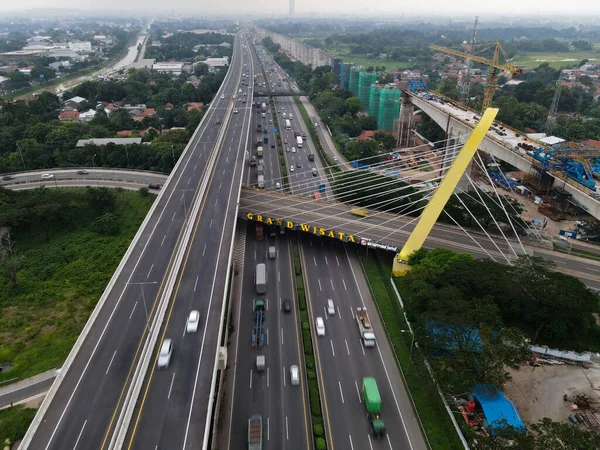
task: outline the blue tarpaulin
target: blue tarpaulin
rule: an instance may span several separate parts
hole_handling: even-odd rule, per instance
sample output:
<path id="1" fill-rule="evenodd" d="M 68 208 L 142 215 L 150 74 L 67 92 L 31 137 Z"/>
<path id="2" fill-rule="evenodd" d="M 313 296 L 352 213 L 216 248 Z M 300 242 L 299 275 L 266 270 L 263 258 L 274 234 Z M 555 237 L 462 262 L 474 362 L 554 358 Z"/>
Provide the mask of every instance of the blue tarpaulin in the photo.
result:
<path id="1" fill-rule="evenodd" d="M 488 427 L 492 429 L 496 426 L 501 426 L 504 420 L 509 425 L 524 432 L 525 426 L 514 403 L 505 397 L 504 395 L 496 386 L 479 384 L 473 390 L 473 394 L 475 398 L 481 406 L 483 410 L 488 423 Z M 493 430 L 489 430 L 491 431 L 493 435 Z"/>

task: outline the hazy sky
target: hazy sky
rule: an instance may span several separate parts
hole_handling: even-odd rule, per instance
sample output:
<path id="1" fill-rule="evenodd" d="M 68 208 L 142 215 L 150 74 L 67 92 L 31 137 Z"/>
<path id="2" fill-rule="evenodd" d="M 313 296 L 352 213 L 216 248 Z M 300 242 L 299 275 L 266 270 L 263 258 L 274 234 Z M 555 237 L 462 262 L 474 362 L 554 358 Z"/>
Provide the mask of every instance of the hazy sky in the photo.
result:
<path id="1" fill-rule="evenodd" d="M 586 16 L 588 20 L 593 20 L 593 15 L 600 13 L 600 2 L 596 0 L 585 0 L 574 3 L 563 0 L 510 0 L 498 1 L 464 0 L 455 1 L 441 0 L 429 0 L 425 2 L 392 2 L 385 0 L 296 0 L 296 10 L 298 14 L 305 15 L 324 13 L 331 14 L 338 12 L 358 14 L 392 13 L 396 15 L 403 12 L 407 15 L 417 14 L 421 16 L 433 14 L 462 16 L 469 19 L 476 14 L 517 16 L 524 14 L 534 14 L 545 15 L 554 14 Z M 239 14 L 250 12 L 256 15 L 266 15 L 288 13 L 288 0 L 226 0 L 222 1 L 164 0 L 24 0 L 15 1 L 0 0 L 0 10 L 24 10 L 34 8 L 59 8 L 85 10 L 101 10 L 129 11 L 133 14 L 147 14 L 153 12 L 170 12 L 172 8 L 176 15 L 185 12 Z"/>

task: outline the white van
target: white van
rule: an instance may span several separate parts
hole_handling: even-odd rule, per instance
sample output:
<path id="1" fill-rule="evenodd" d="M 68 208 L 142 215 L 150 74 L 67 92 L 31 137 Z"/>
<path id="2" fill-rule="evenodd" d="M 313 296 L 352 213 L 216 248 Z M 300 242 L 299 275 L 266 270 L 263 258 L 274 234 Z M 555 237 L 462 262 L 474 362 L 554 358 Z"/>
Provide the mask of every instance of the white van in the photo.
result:
<path id="1" fill-rule="evenodd" d="M 335 307 L 332 299 L 328 299 L 327 302 L 327 311 L 328 315 L 335 315 Z"/>

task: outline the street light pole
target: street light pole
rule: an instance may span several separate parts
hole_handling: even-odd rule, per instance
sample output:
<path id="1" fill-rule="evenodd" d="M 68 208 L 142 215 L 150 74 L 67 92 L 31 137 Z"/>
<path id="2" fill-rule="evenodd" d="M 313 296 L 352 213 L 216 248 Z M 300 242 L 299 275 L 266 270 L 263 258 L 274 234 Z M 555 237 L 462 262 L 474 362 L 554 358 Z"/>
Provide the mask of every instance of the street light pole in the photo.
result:
<path id="1" fill-rule="evenodd" d="M 17 141 L 17 144 L 16 144 L 19 151 L 23 166 L 25 170 L 27 170 L 24 159 L 19 143 Z"/>
<path id="2" fill-rule="evenodd" d="M 153 332 L 152 331 L 149 320 L 149 316 L 147 308 L 144 290 L 144 285 L 151 285 L 159 283 L 155 281 L 151 282 L 131 282 L 126 284 L 131 285 L 140 285 L 141 289 L 142 299 L 143 301 L 146 318 L 146 326 L 149 332 Z"/>
<path id="3" fill-rule="evenodd" d="M 412 360 L 412 356 L 414 344 L 414 332 L 411 330 L 400 330 L 401 333 L 410 333 L 411 335 L 411 344 L 409 352 L 409 367 L 410 365 Z"/>

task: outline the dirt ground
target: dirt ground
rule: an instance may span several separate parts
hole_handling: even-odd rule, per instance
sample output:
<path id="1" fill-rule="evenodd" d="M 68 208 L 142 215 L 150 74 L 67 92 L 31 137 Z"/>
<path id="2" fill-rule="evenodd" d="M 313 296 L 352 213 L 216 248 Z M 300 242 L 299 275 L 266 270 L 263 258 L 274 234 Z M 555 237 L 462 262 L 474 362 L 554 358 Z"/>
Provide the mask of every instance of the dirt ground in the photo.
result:
<path id="1" fill-rule="evenodd" d="M 524 366 L 517 370 L 510 370 L 513 380 L 505 385 L 505 395 L 515 403 L 524 422 L 528 425 L 536 422 L 544 417 L 548 417 L 556 421 L 567 421 L 571 412 L 569 408 L 570 403 L 563 400 L 564 393 L 583 393 L 590 397 L 600 399 L 600 364 L 595 363 L 588 369 L 568 365 L 554 366 L 542 366 L 538 367 Z"/>

